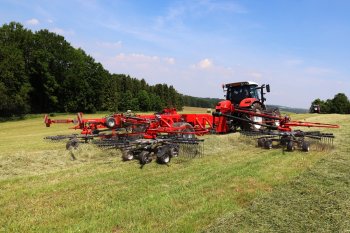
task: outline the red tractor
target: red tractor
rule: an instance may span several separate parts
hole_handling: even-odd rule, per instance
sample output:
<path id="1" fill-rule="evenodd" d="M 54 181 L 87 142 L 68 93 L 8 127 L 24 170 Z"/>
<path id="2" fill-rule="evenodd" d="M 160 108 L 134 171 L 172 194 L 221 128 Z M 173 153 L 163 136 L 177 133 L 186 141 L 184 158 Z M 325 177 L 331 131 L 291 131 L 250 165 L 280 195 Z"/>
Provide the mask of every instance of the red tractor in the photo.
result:
<path id="1" fill-rule="evenodd" d="M 254 82 L 246 81 L 244 82 L 236 82 L 223 85 L 223 89 L 226 93 L 225 96 L 226 100 L 219 102 L 216 107 L 216 112 L 213 117 L 219 116 L 219 119 L 215 119 L 216 133 L 224 133 L 236 131 L 237 127 L 243 130 L 259 130 L 265 125 L 274 125 L 278 126 L 279 122 L 277 120 L 280 116 L 279 109 L 267 110 L 267 109 L 264 103 L 266 99 L 264 97 L 264 88 L 266 92 L 270 92 L 270 86 L 265 84 L 260 86 Z M 218 113 L 229 115 L 231 117 L 220 117 Z M 261 115 L 271 116 L 272 117 L 265 118 Z M 250 122 L 255 122 L 258 124 L 253 124 Z M 255 116 L 252 112 L 257 114 Z"/>

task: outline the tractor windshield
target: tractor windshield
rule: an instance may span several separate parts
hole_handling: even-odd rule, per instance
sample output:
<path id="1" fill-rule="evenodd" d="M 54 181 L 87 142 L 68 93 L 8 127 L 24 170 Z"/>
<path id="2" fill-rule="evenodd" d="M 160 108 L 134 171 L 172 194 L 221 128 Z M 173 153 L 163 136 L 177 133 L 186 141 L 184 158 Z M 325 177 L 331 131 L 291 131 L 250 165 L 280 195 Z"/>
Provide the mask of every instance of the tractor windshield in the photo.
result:
<path id="1" fill-rule="evenodd" d="M 258 86 L 254 85 L 250 85 L 248 86 L 237 86 L 229 87 L 227 91 L 226 99 L 231 101 L 231 102 L 235 104 L 239 104 L 243 99 L 248 98 L 254 98 L 259 99 L 260 94 L 259 92 L 260 90 L 255 88 Z"/>

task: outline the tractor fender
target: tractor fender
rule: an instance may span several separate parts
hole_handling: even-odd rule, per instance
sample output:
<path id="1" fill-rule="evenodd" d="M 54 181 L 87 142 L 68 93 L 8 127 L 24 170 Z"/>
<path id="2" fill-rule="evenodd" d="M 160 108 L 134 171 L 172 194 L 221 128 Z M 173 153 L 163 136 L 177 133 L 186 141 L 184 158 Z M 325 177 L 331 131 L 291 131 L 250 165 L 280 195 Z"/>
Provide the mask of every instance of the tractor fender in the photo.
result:
<path id="1" fill-rule="evenodd" d="M 255 103 L 260 103 L 258 104 L 262 105 L 258 99 L 254 98 L 246 98 L 242 100 L 239 105 L 240 108 L 247 108 L 251 106 Z"/>

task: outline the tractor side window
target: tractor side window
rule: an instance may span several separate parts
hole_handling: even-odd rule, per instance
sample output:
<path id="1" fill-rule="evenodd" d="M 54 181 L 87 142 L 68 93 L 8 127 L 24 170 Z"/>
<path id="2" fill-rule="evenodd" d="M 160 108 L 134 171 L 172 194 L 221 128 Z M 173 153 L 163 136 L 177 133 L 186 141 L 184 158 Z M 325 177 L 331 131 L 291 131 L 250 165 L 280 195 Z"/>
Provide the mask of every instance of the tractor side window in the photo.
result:
<path id="1" fill-rule="evenodd" d="M 253 98 L 259 99 L 260 97 L 259 98 L 260 94 L 260 90 L 259 89 L 255 89 L 255 86 L 251 86 L 250 89 L 250 97 Z"/>
<path id="2" fill-rule="evenodd" d="M 241 100 L 245 98 L 244 95 L 243 89 L 241 88 L 231 88 L 230 93 L 230 99 L 234 104 L 238 104 Z"/>

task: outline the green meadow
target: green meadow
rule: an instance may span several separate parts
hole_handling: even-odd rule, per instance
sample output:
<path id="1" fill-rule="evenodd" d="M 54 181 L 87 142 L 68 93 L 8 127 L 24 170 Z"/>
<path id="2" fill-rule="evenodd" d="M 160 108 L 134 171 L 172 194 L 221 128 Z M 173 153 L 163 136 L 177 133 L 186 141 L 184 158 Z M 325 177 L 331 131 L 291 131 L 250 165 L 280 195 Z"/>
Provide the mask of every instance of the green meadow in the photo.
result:
<path id="1" fill-rule="evenodd" d="M 76 160 L 72 160 L 63 142 L 54 143 L 43 140 L 44 136 L 75 133 L 68 124 L 56 124 L 48 128 L 44 125 L 42 116 L 33 116 L 28 119 L 0 123 L 0 232 L 255 232 L 350 232 L 350 115 L 328 115 L 300 114 L 291 115 L 292 119 L 339 124 L 341 129 L 321 129 L 335 134 L 334 148 L 320 150 L 285 152 L 281 149 L 266 150 L 256 147 L 255 142 L 242 136 L 238 133 L 225 135 L 207 135 L 200 138 L 205 139 L 203 157 L 193 159 L 174 158 L 168 166 L 155 163 L 148 164 L 141 169 L 137 161 L 123 162 L 119 150 L 102 150 L 89 144 L 80 146 L 74 153 Z M 186 112 L 197 112 L 201 109 L 185 109 Z M 105 114 L 94 114 L 85 117 L 100 117 Z M 74 115 L 60 115 L 56 118 L 74 117 Z"/>

